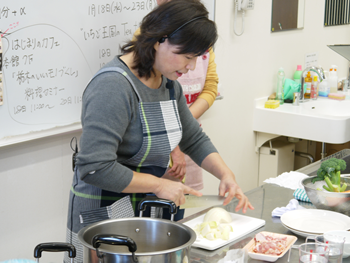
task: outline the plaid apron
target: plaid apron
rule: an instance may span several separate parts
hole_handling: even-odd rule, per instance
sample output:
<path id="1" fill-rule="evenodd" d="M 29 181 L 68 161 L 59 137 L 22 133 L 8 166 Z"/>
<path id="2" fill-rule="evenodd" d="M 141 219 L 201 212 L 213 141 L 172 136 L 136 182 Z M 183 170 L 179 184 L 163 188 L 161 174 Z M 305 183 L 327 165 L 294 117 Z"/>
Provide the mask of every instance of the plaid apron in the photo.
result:
<path id="1" fill-rule="evenodd" d="M 168 79 L 167 88 L 169 87 L 170 100 L 157 102 L 143 102 L 134 84 L 131 79 L 123 69 L 116 67 L 109 67 L 101 70 L 94 76 L 113 71 L 123 75 L 129 82 L 137 96 L 139 101 L 139 109 L 143 132 L 143 142 L 141 147 L 137 154 L 122 163 L 124 165 L 137 172 L 148 173 L 158 177 L 163 176 L 169 164 L 169 157 L 170 153 L 178 144 L 182 137 L 182 128 L 178 112 L 177 103 L 174 94 L 174 89 L 171 82 Z M 74 245 L 78 251 L 74 262 L 83 263 L 83 247 L 80 243 L 77 237 L 79 230 L 88 225 L 102 220 L 109 219 L 139 216 L 138 204 L 147 194 L 131 194 L 117 193 L 103 190 L 80 180 L 79 171 L 75 169 L 72 186 L 70 193 L 66 241 Z M 64 262 L 71 262 L 66 252 Z M 144 212 L 144 216 L 150 216 L 150 208 L 148 211 Z"/>

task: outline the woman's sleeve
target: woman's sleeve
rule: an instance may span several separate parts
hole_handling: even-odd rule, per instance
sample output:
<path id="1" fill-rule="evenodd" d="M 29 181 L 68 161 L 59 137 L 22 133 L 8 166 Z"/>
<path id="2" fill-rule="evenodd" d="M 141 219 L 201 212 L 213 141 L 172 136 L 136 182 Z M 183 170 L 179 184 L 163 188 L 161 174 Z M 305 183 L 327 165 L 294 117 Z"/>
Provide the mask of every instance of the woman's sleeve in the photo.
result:
<path id="1" fill-rule="evenodd" d="M 91 82 L 85 91 L 83 96 L 82 119 L 83 131 L 80 140 L 80 150 L 77 156 L 77 163 L 78 174 L 82 180 L 99 188 L 120 193 L 131 182 L 133 175 L 133 171 L 117 162 L 117 153 L 119 145 L 123 141 L 123 137 L 130 121 L 133 109 L 130 103 L 131 100 L 126 88 L 119 88 L 130 84 L 126 80 L 116 77 L 116 73 L 103 73 L 104 76 L 99 76 Z"/>
<path id="2" fill-rule="evenodd" d="M 205 99 L 208 103 L 209 107 L 211 107 L 215 100 L 218 92 L 218 83 L 219 79 L 216 70 L 215 55 L 212 48 L 209 51 L 209 61 L 207 73 L 205 83 L 203 89 L 201 93 L 198 97 L 199 98 Z"/>

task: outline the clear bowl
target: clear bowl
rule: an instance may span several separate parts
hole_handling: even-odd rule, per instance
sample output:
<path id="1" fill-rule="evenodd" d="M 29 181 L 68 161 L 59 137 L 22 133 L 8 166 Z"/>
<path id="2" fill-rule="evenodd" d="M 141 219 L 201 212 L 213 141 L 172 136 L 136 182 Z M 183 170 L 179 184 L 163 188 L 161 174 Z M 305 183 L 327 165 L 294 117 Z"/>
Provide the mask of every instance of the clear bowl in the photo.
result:
<path id="1" fill-rule="evenodd" d="M 341 213 L 350 216 L 350 193 L 341 193 L 329 192 L 322 188 L 321 184 L 327 184 L 323 181 L 318 181 L 313 184 L 311 180 L 317 176 L 311 176 L 313 177 L 306 178 L 302 180 L 302 184 L 304 187 L 307 195 L 312 203 L 317 209 L 321 209 L 333 211 Z M 340 182 L 344 182 L 348 185 L 346 190 L 350 190 L 350 178 L 343 177 Z M 323 190 L 317 190 L 317 188 L 321 188 Z"/>

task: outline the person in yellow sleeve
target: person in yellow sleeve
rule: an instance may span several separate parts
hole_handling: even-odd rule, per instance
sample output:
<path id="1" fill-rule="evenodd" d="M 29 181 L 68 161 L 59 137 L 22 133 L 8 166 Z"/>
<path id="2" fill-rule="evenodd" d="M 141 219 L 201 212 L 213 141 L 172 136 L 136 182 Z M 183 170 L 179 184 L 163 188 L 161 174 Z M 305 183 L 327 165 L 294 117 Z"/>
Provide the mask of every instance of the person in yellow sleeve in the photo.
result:
<path id="1" fill-rule="evenodd" d="M 200 124 L 200 118 L 213 104 L 217 95 L 218 77 L 216 71 L 216 65 L 214 61 L 215 56 L 213 51 L 211 48 L 209 52 L 197 58 L 196 66 L 195 70 L 191 71 L 181 76 L 178 80 L 183 88 L 183 92 L 186 98 L 187 104 L 193 116 Z M 176 147 L 171 154 L 173 164 L 171 168 L 167 171 L 167 175 L 184 181 L 186 185 L 194 189 L 199 190 L 203 189 L 203 179 L 202 170 L 188 155 L 184 155 L 178 147 Z"/>

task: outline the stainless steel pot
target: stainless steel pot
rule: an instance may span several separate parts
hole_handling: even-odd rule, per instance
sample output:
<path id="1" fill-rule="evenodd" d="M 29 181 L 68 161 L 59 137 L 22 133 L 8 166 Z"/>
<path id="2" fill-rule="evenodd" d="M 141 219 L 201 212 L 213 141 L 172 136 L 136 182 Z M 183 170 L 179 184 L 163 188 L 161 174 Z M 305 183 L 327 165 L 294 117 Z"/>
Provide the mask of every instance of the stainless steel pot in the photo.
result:
<path id="1" fill-rule="evenodd" d="M 38 263 L 42 255 L 42 252 L 46 251 L 49 252 L 61 252 L 66 251 L 68 252 L 68 256 L 71 258 L 71 262 L 72 262 L 76 255 L 76 250 L 74 246 L 72 244 L 59 242 L 52 242 L 48 243 L 41 243 L 36 246 L 34 250 L 34 256 L 37 260 Z"/>
<path id="2" fill-rule="evenodd" d="M 123 262 L 156 263 L 164 262 L 171 263 L 189 263 L 190 249 L 196 238 L 196 234 L 192 229 L 182 224 L 167 220 L 150 218 L 127 218 L 106 220 L 92 224 L 80 230 L 78 234 L 78 239 L 84 245 L 83 254 L 84 263 L 96 263 L 100 260 L 105 263 L 125 263 Z M 140 202 L 140 210 L 145 211 L 145 205 L 151 203 L 147 202 Z M 171 201 L 171 213 L 176 213 L 176 205 Z M 155 201 L 156 206 L 162 206 L 166 203 L 162 199 L 160 204 Z"/>
<path id="3" fill-rule="evenodd" d="M 312 176 L 314 177 L 309 177 L 302 180 L 302 184 L 304 187 L 307 195 L 312 203 L 317 209 L 321 209 L 333 211 L 341 213 L 350 216 L 350 193 L 344 193 L 330 192 L 323 190 L 317 190 L 316 186 L 311 181 L 317 176 Z M 345 183 L 348 185 L 347 190 L 349 190 L 350 182 L 350 178 L 342 177 L 341 179 L 341 183 Z"/>

